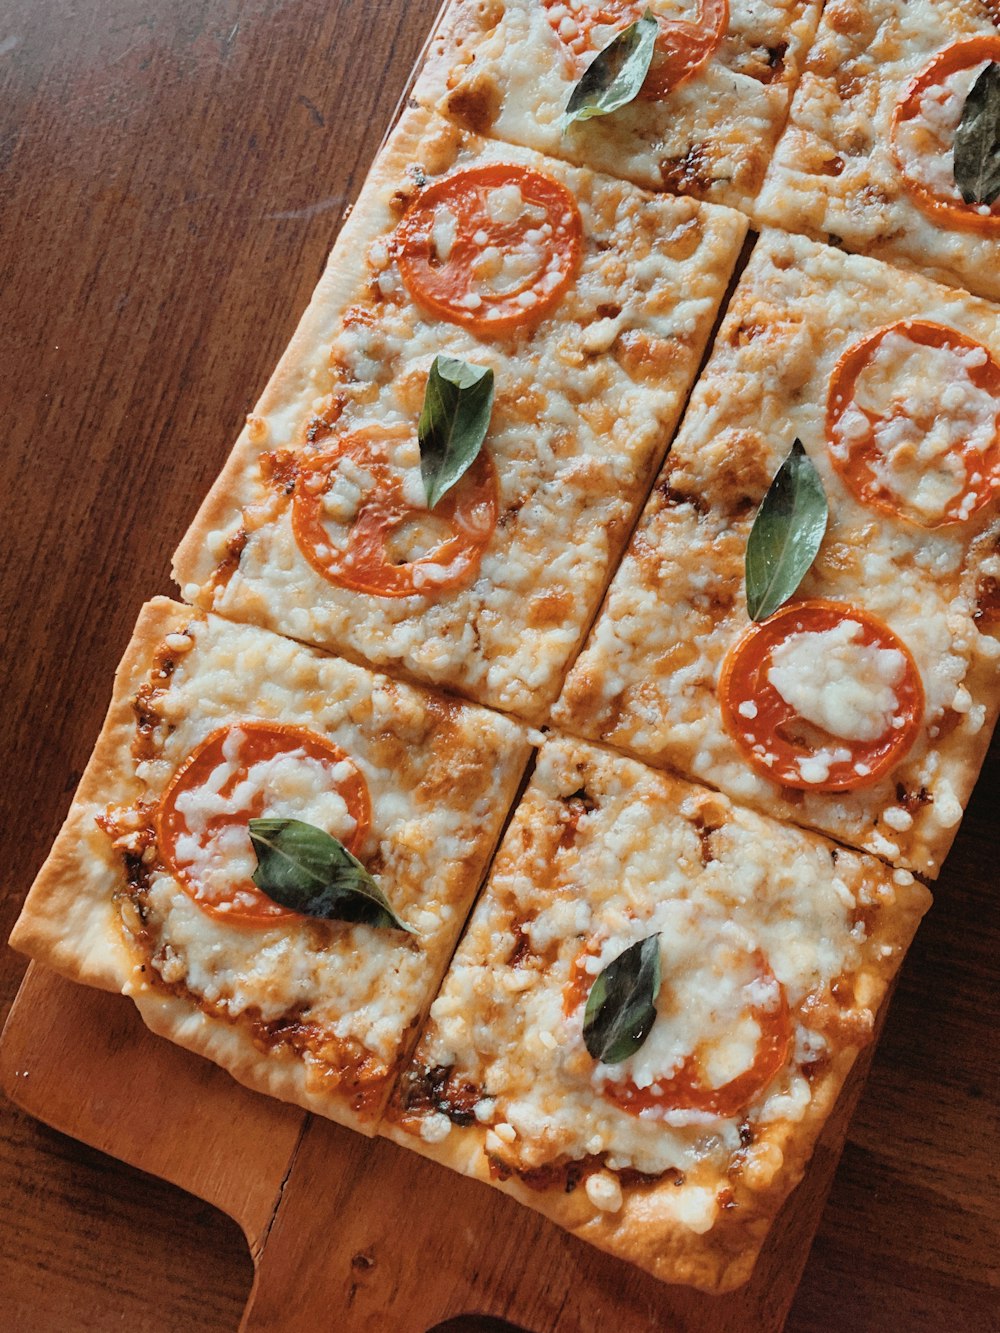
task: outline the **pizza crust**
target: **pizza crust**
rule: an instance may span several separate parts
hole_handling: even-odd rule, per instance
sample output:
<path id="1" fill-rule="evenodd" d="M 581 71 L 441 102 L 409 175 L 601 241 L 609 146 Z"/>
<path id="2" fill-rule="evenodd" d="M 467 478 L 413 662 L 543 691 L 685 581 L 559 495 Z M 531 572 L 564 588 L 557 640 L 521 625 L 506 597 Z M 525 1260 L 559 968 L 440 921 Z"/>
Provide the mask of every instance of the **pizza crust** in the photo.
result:
<path id="1" fill-rule="evenodd" d="M 765 231 L 742 277 L 680 430 L 593 629 L 552 714 L 558 725 L 707 783 L 768 814 L 811 827 L 934 878 L 939 873 L 987 750 L 1000 703 L 995 677 L 1000 645 L 994 631 L 977 623 L 977 579 L 996 570 L 1000 526 L 991 508 L 958 526 L 925 530 L 859 503 L 833 469 L 826 450 L 825 415 L 829 378 L 841 353 L 879 327 L 914 315 L 954 328 L 986 346 L 1000 362 L 1000 321 L 995 308 L 955 290 L 796 237 Z M 821 552 L 795 595 L 861 606 L 889 625 L 912 652 L 927 695 L 924 727 L 906 756 L 878 783 L 847 792 L 791 791 L 755 773 L 724 727 L 716 692 L 724 657 L 749 625 L 744 598 L 744 552 L 757 507 L 797 435 L 819 471 L 831 510 Z"/>
<path id="2" fill-rule="evenodd" d="M 800 1179 L 931 896 L 906 872 L 894 872 L 865 856 L 839 850 L 816 835 L 783 827 L 733 805 L 727 799 L 581 742 L 555 735 L 542 748 L 534 776 L 515 814 L 492 872 L 414 1054 L 414 1070 L 440 1066 L 442 1059 L 459 1086 L 479 1087 L 481 1098 L 471 1118 L 481 1123 L 450 1123 L 425 1104 L 408 1102 L 404 1074 L 380 1132 L 403 1145 L 510 1194 L 590 1243 L 638 1265 L 662 1280 L 726 1292 L 747 1280 L 776 1213 Z M 616 905 L 620 896 L 644 922 L 650 903 L 698 901 L 700 877 L 714 875 L 741 904 L 740 922 L 758 921 L 761 949 L 767 940 L 780 941 L 772 960 L 788 982 L 789 1002 L 801 1000 L 800 988 L 848 980 L 852 995 L 829 1032 L 803 1106 L 793 1075 L 785 1072 L 754 1102 L 727 1122 L 724 1117 L 692 1130 L 687 1148 L 664 1143 L 664 1163 L 673 1152 L 681 1175 L 673 1168 L 642 1184 L 621 1179 L 621 1207 L 606 1211 L 593 1203 L 583 1183 L 569 1189 L 558 1179 L 535 1188 L 513 1174 L 507 1180 L 490 1169 L 492 1124 L 518 1110 L 517 1149 L 534 1160 L 565 1145 L 566 1125 L 579 1124 L 579 1145 L 627 1164 L 630 1116 L 609 1110 L 597 1094 L 585 1091 L 573 1052 L 581 1044 L 574 1019 L 565 1019 L 547 1054 L 520 1028 L 551 1012 L 544 994 L 550 987 L 558 997 L 567 974 L 565 961 L 597 923 L 618 921 L 623 940 L 662 922 L 655 904 L 647 923 L 633 930 Z M 582 935 L 549 948 L 539 962 L 514 958 L 523 916 L 546 932 L 545 913 L 557 911 L 566 890 L 594 908 Z M 782 911 L 791 911 L 795 893 L 804 894 L 802 947 L 816 950 L 803 958 L 792 938 L 780 944 Z M 846 903 L 877 903 L 861 943 L 843 930 L 851 918 Z M 708 829 L 709 862 L 684 859 L 691 831 Z M 635 1141 L 637 1153 L 659 1152 L 656 1132 L 669 1138 L 673 1122 L 654 1131 L 647 1124 Z M 738 1144 L 727 1171 L 725 1154 L 705 1157 L 696 1134 L 701 1132 L 728 1146 Z M 567 816 L 578 784 L 589 806 L 567 844 Z M 813 937 L 812 911 L 825 914 L 831 934 L 821 945 Z M 601 881 L 599 866 L 620 864 L 623 889 Z M 807 1008 L 795 1019 L 798 1032 L 823 1021 Z M 563 1111 L 554 1119 L 544 1109 L 560 1085 Z M 735 1207 L 716 1206 L 715 1192 L 733 1187 Z M 748 898 L 735 880 L 753 867 Z M 524 1103 L 538 1097 L 534 1118 L 524 1121 Z M 743 1116 L 751 1132 L 736 1139 L 734 1125 Z M 525 1123 L 541 1127 L 533 1141 Z"/>
<path id="3" fill-rule="evenodd" d="M 131 749 L 136 723 L 132 702 L 155 648 L 177 623 L 178 606 L 165 598 L 157 598 L 143 607 L 134 632 L 115 675 L 112 699 L 100 733 L 59 834 L 26 899 L 8 943 L 75 982 L 119 993 L 130 979 L 137 958 L 126 943 L 113 899 L 121 884 L 121 862 L 104 833 L 95 825 L 95 818 L 108 804 L 109 779 L 126 772 L 133 763 Z"/>
<path id="4" fill-rule="evenodd" d="M 544 159 L 529 150 L 486 141 L 420 109 L 407 112 L 374 166 L 300 327 L 219 479 L 174 557 L 175 576 L 186 598 L 199 606 L 461 694 L 533 722 L 543 721 L 591 619 L 682 409 L 747 227 L 741 215 L 679 199 L 649 197 L 627 184 Z M 292 531 L 290 488 L 277 492 L 264 473 L 269 456 L 307 457 L 310 421 L 334 412 L 337 438 L 359 428 L 398 429 L 413 446 L 428 370 L 438 352 L 495 369 L 495 401 L 486 448 L 497 472 L 498 520 L 473 579 L 435 594 L 385 598 L 337 585 L 312 568 Z M 489 339 L 424 313 L 406 292 L 389 242 L 421 174 L 437 180 L 457 167 L 513 162 L 543 173 L 573 194 L 583 220 L 583 253 L 578 272 L 556 307 L 532 328 Z M 235 540 L 239 554 L 223 580 L 218 572 Z"/>
<path id="5" fill-rule="evenodd" d="M 553 31 L 539 0 L 453 0 L 432 42 L 414 96 L 471 129 L 630 180 L 646 188 L 689 195 L 749 211 L 762 182 L 819 15 L 820 4 L 807 0 L 761 3 L 731 0 L 728 30 L 720 47 L 699 72 L 663 100 L 639 99 L 613 113 L 562 132 L 560 121 L 571 91 L 589 57 L 576 64 Z M 665 12 L 692 16 L 698 5 L 663 6 Z"/>
<path id="6" fill-rule="evenodd" d="M 939 50 L 969 36 L 997 36 L 997 28 L 982 0 L 878 0 L 874 4 L 857 0 L 833 0 L 826 7 L 791 107 L 791 113 L 754 212 L 759 220 L 900 265 L 995 300 L 1000 298 L 1000 234 L 987 237 L 941 225 L 918 207 L 908 193 L 889 141 L 892 112 L 909 84 Z"/>
<path id="7" fill-rule="evenodd" d="M 159 597 L 144 608 L 118 675 L 112 707 L 66 823 L 26 902 L 11 939 L 13 946 L 74 980 L 130 995 L 151 1030 L 220 1064 L 242 1083 L 371 1134 L 398 1062 L 404 1056 L 440 980 L 529 753 L 528 739 L 518 724 L 481 710 L 408 688 L 249 627 L 235 626 Z M 121 854 L 95 820 L 108 812 L 115 830 L 135 827 L 122 813 L 141 812 L 141 825 L 188 754 L 220 727 L 249 717 L 309 726 L 341 745 L 365 779 L 373 809 L 363 854 L 385 880 L 389 897 L 416 934 L 292 918 L 288 923 L 247 926 L 211 917 L 195 904 L 164 864 L 153 834 L 152 858 L 126 872 Z M 137 715 L 132 703 L 150 681 L 158 687 L 140 711 L 152 725 L 137 754 Z M 171 657 L 165 674 L 158 666 L 165 648 Z"/>

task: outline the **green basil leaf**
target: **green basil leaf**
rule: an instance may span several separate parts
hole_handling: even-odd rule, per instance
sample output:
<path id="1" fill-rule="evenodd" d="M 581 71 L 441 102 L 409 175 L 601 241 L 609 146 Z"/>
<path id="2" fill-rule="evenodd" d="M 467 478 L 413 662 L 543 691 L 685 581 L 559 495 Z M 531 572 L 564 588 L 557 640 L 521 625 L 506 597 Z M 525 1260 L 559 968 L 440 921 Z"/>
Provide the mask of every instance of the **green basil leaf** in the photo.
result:
<path id="1" fill-rule="evenodd" d="M 655 1002 L 660 989 L 661 977 L 659 934 L 655 934 L 632 945 L 605 967 L 593 983 L 584 1011 L 583 1034 L 587 1050 L 594 1059 L 610 1064 L 620 1063 L 638 1050 L 646 1039 L 656 1018 Z"/>
<path id="2" fill-rule="evenodd" d="M 460 359 L 437 355 L 430 369 L 418 429 L 422 475 L 429 509 L 433 509 L 444 494 L 455 485 L 477 457 L 486 435 L 493 406 L 494 376 L 492 369 L 467 363 Z"/>
<path id="3" fill-rule="evenodd" d="M 745 569 L 747 610 L 752 620 L 759 621 L 768 617 L 794 594 L 819 550 L 828 522 L 828 504 L 819 474 L 803 448 L 800 440 L 796 439 L 789 454 L 780 467 L 756 514 L 746 548 Z"/>
<path id="4" fill-rule="evenodd" d="M 563 118 L 563 130 L 573 123 L 608 114 L 633 100 L 638 94 L 648 73 L 659 30 L 656 17 L 647 9 L 643 16 L 617 34 L 589 65 L 571 93 Z"/>
<path id="5" fill-rule="evenodd" d="M 334 837 L 309 823 L 294 819 L 265 818 L 249 820 L 249 835 L 259 863 L 252 876 L 254 884 L 265 894 L 280 905 L 310 917 L 394 928 L 413 933 L 396 915 L 385 896 L 365 867 Z"/>
<path id="6" fill-rule="evenodd" d="M 979 75 L 968 96 L 954 140 L 954 173 L 956 183 L 966 204 L 991 205 L 1000 195 L 1000 64 L 992 61 Z"/>

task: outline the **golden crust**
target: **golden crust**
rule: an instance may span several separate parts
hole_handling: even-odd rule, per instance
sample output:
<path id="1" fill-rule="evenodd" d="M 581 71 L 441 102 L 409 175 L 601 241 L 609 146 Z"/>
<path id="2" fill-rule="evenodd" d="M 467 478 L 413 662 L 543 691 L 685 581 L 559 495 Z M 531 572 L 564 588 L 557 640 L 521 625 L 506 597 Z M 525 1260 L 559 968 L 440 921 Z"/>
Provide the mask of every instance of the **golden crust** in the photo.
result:
<path id="1" fill-rule="evenodd" d="M 947 226 L 921 209 L 908 190 L 892 147 L 890 127 L 894 109 L 910 83 L 942 48 L 974 36 L 997 36 L 988 5 L 978 0 L 923 0 L 918 6 L 901 0 L 880 0 L 875 4 L 837 0 L 827 5 L 754 214 L 764 222 L 841 244 L 846 249 L 891 262 L 995 300 L 1000 298 L 1000 237 Z"/>
<path id="2" fill-rule="evenodd" d="M 775 4 L 730 0 L 728 26 L 723 42 L 702 69 L 670 95 L 658 100 L 638 99 L 610 116 L 562 130 L 561 119 L 568 97 L 587 60 L 576 61 L 552 30 L 544 6 L 535 0 L 453 0 L 432 41 L 413 95 L 472 130 L 632 180 L 639 185 L 749 210 L 762 182 L 819 15 L 820 5 L 812 0 L 776 0 Z"/>
<path id="3" fill-rule="evenodd" d="M 404 686 L 254 629 L 230 624 L 161 598 L 144 608 L 117 677 L 112 707 L 68 819 L 16 925 L 11 944 L 70 978 L 128 994 L 152 1030 L 224 1066 L 238 1081 L 371 1134 L 397 1065 L 439 982 L 527 758 L 529 742 L 518 725 L 494 714 Z M 385 880 L 389 897 L 416 935 L 298 919 L 282 926 L 250 927 L 211 917 L 194 904 L 163 863 L 149 813 L 185 757 L 219 727 L 248 717 L 307 726 L 331 737 L 349 754 L 367 784 L 373 814 L 363 851 Z M 111 834 L 95 823 L 107 810 Z"/>
<path id="4" fill-rule="evenodd" d="M 859 503 L 832 467 L 826 445 L 825 408 L 831 373 L 841 353 L 877 328 L 914 315 L 958 329 L 1000 359 L 1000 321 L 996 308 L 954 289 L 792 236 L 764 232 L 732 300 L 677 437 L 593 629 L 552 714 L 558 725 L 721 788 L 736 799 L 865 849 L 934 878 L 939 873 L 986 752 L 1000 701 L 995 678 L 998 644 L 988 625 L 977 620 L 977 580 L 998 575 L 997 522 L 989 509 L 962 525 L 925 530 Z M 831 513 L 824 542 L 797 595 L 859 605 L 890 625 L 912 652 L 924 684 L 926 708 L 922 733 L 895 769 L 877 784 L 846 793 L 790 792 L 752 771 L 722 723 L 716 690 L 724 657 L 748 626 L 744 592 L 744 550 L 758 504 L 797 435 L 821 474 Z"/>
<path id="5" fill-rule="evenodd" d="M 772 1219 L 800 1178 L 931 896 L 912 876 L 734 806 L 725 798 L 578 742 L 558 737 L 547 741 L 420 1041 L 380 1132 L 471 1177 L 496 1185 L 581 1237 L 670 1281 L 725 1291 L 747 1280 Z M 727 919 L 751 930 L 785 986 L 797 1027 L 792 1061 L 749 1106 L 698 1131 L 666 1126 L 639 1134 L 632 1117 L 610 1110 L 589 1086 L 593 1064 L 579 1060 L 580 1035 L 569 1015 L 546 1030 L 541 1017 L 559 1011 L 571 959 L 599 923 L 638 916 L 641 934 L 665 922 L 663 903 L 699 903 L 701 893 L 721 893 L 736 906 Z M 578 1179 L 546 1176 L 548 1165 L 595 1155 L 601 1172 L 630 1164 L 654 1179 L 621 1179 L 622 1206 L 602 1211 Z M 576 902 L 576 933 L 552 944 L 549 923 L 565 890 Z M 609 848 L 628 891 L 601 882 L 599 869 Z M 723 1153 L 703 1147 L 701 1132 L 728 1145 Z M 825 1032 L 823 1048 L 809 1047 L 805 1033 Z M 866 923 L 862 944 L 852 923 L 859 911 Z M 447 1072 L 447 1083 L 426 1082 L 431 1070 Z M 582 902 L 594 911 L 585 923 L 578 911 Z M 680 1146 L 665 1140 L 684 1132 L 690 1135 Z M 516 1175 L 517 1161 L 530 1166 L 524 1179 Z M 705 1202 L 722 1191 L 727 1203 Z"/>
<path id="6" fill-rule="evenodd" d="M 117 794 L 133 764 L 131 749 L 137 723 L 132 703 L 155 648 L 177 623 L 179 610 L 187 618 L 191 612 L 160 596 L 143 607 L 131 639 L 115 675 L 112 700 L 93 751 L 60 832 L 27 897 L 9 940 L 11 946 L 79 983 L 116 992 L 121 991 L 131 975 L 136 955 L 126 944 L 113 899 L 121 884 L 121 862 L 104 833 L 95 825 L 95 818 Z"/>
<path id="7" fill-rule="evenodd" d="M 539 722 L 544 720 L 593 614 L 678 418 L 746 230 L 743 216 L 686 200 L 645 195 L 630 185 L 475 136 L 423 110 L 408 110 L 375 165 L 298 331 L 215 486 L 175 556 L 175 576 L 188 600 L 233 619 L 248 621 Z M 487 446 L 497 473 L 497 521 L 472 580 L 432 593 L 390 598 L 358 592 L 324 577 L 305 558 L 293 531 L 290 498 L 299 459 L 310 454 L 312 422 L 340 436 L 359 427 L 400 430 L 406 485 L 417 482 L 415 431 L 430 363 L 440 351 L 493 368 L 496 393 Z M 582 219 L 582 252 L 577 273 L 555 309 L 530 328 L 492 339 L 429 315 L 407 293 L 391 241 L 399 218 L 423 179 L 440 179 L 452 169 L 510 161 L 543 172 L 573 195 Z M 293 478 L 275 488 L 271 460 L 281 455 Z"/>

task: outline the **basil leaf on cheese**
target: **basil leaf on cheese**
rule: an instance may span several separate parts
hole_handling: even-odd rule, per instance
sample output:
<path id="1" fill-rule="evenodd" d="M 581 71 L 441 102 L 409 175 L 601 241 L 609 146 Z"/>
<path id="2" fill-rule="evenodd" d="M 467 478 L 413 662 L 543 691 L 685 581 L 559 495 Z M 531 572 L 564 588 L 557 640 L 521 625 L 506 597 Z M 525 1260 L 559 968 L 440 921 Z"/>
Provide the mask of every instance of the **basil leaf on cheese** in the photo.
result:
<path id="1" fill-rule="evenodd" d="M 608 45 L 595 57 L 573 89 L 567 104 L 563 119 L 563 131 L 573 123 L 608 114 L 635 99 L 647 76 L 659 30 L 655 16 L 647 9 L 643 16 L 617 34 Z"/>
<path id="2" fill-rule="evenodd" d="M 259 864 L 251 877 L 256 887 L 279 905 L 310 917 L 411 931 L 397 916 L 383 893 L 367 870 L 334 836 L 304 821 L 280 818 L 259 818 L 249 820 L 249 835 Z"/>
<path id="3" fill-rule="evenodd" d="M 969 93 L 954 140 L 954 173 L 956 183 L 966 204 L 990 206 L 1000 195 L 1000 64 L 991 61 L 981 72 Z"/>
<path id="4" fill-rule="evenodd" d="M 632 945 L 605 967 L 593 983 L 584 1011 L 583 1034 L 587 1050 L 594 1059 L 610 1064 L 620 1063 L 640 1049 L 647 1037 L 656 1018 L 655 1002 L 661 986 L 659 933 Z"/>
<path id="5" fill-rule="evenodd" d="M 819 550 L 828 522 L 828 505 L 820 476 L 805 451 L 800 440 L 796 439 L 789 454 L 780 467 L 757 512 L 747 544 L 745 560 L 746 597 L 748 613 L 754 622 L 766 619 L 794 594 Z"/>
<path id="6" fill-rule="evenodd" d="M 438 355 L 430 368 L 418 430 L 422 475 L 429 509 L 433 509 L 444 494 L 454 486 L 475 460 L 486 437 L 493 405 L 494 377 L 492 369 L 468 363 L 462 360 Z"/>

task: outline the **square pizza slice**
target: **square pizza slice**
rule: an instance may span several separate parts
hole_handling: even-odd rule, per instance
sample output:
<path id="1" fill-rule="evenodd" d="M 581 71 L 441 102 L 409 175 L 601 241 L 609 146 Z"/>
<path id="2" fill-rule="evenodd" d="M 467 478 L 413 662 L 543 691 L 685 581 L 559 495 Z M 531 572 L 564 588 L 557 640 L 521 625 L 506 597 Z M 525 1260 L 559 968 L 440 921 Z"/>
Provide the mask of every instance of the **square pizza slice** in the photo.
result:
<path id="1" fill-rule="evenodd" d="M 951 844 L 988 745 L 998 706 L 998 491 L 1000 487 L 1000 310 L 954 289 L 795 237 L 765 232 L 750 258 L 675 442 L 593 630 L 553 714 L 559 725 L 718 787 L 739 800 L 934 876 Z M 818 475 L 829 511 L 818 555 L 800 584 L 785 587 L 781 608 L 749 620 L 745 579 L 747 543 L 761 502 L 797 438 Z M 800 537 L 787 510 L 785 526 L 760 527 L 769 558 L 777 568 Z"/>
<path id="2" fill-rule="evenodd" d="M 556 736 L 546 742 L 414 1053 L 390 1101 L 381 1132 L 475 1178 L 495 1184 L 577 1235 L 670 1281 L 724 1291 L 746 1281 L 773 1216 L 801 1175 L 850 1067 L 872 1035 L 875 1015 L 931 896 L 910 873 L 740 808 L 727 798 L 579 741 Z"/>
<path id="3" fill-rule="evenodd" d="M 270 634 L 159 599 L 145 606 L 118 674 L 110 712 L 63 828 L 29 895 L 11 944 L 76 981 L 131 995 L 149 1028 L 216 1062 L 246 1084 L 371 1134 L 396 1071 L 443 974 L 528 759 L 529 745 L 522 727 L 488 711 L 396 682 Z"/>
<path id="4" fill-rule="evenodd" d="M 635 181 L 643 185 L 748 210 L 760 188 L 822 7 L 817 0 L 637 0 L 454 0 L 432 44 L 415 95 L 469 128 Z M 595 57 L 645 12 L 655 16 L 659 29 L 649 71 L 636 98 L 613 112 L 564 126 L 564 116 L 573 89 Z"/>
<path id="5" fill-rule="evenodd" d="M 377 160 L 303 321 L 216 484 L 175 556 L 176 577 L 188 601 L 236 620 L 250 621 L 538 721 L 544 718 L 590 621 L 679 416 L 744 237 L 746 222 L 738 213 L 645 193 L 629 185 L 470 134 L 418 108 L 407 113 Z M 494 373 L 492 413 L 481 451 L 450 491 L 428 508 L 420 419 L 438 356 Z"/>
<path id="6" fill-rule="evenodd" d="M 912 268 L 993 299 L 1000 298 L 1000 158 L 994 129 L 1000 103 L 1000 11 L 985 0 L 832 0 L 827 6 L 792 104 L 789 123 L 779 143 L 756 211 L 764 221 Z"/>

